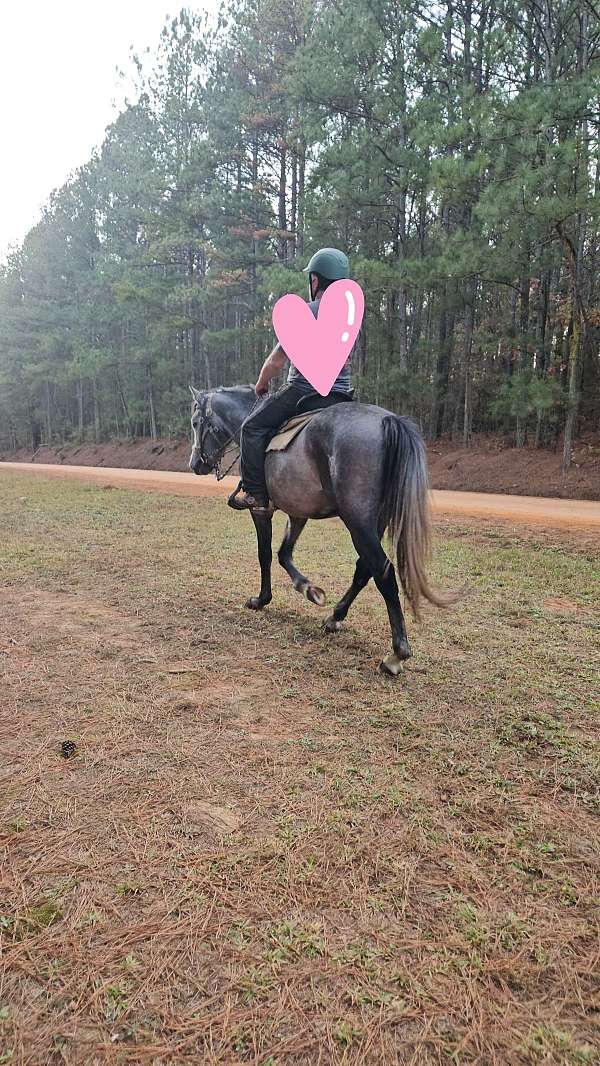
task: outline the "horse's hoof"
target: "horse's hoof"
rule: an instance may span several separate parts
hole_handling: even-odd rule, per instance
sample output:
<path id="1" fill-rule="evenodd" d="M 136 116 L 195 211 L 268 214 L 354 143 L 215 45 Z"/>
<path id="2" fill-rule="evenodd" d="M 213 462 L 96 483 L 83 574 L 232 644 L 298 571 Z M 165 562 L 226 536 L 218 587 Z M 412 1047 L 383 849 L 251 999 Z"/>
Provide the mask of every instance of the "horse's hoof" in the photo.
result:
<path id="1" fill-rule="evenodd" d="M 387 676 L 395 678 L 403 671 L 403 660 L 393 652 L 392 652 L 381 661 L 379 665 L 379 671 Z"/>
<path id="2" fill-rule="evenodd" d="M 306 591 L 306 596 L 309 601 L 320 607 L 324 607 L 326 603 L 326 597 L 324 591 L 318 587 L 309 585 Z"/>
<path id="3" fill-rule="evenodd" d="M 245 607 L 255 611 L 262 610 L 270 601 L 271 603 L 271 599 L 261 599 L 261 597 L 252 597 L 246 601 L 244 605 Z"/>
<path id="4" fill-rule="evenodd" d="M 326 603 L 326 597 L 324 591 L 317 586 L 313 586 L 305 579 L 295 579 L 294 585 L 295 590 L 306 597 L 309 601 L 318 606 L 323 607 Z"/>
<path id="5" fill-rule="evenodd" d="M 340 631 L 342 627 L 342 623 L 332 616 L 323 623 L 322 628 L 324 632 L 329 633 L 335 633 Z"/>

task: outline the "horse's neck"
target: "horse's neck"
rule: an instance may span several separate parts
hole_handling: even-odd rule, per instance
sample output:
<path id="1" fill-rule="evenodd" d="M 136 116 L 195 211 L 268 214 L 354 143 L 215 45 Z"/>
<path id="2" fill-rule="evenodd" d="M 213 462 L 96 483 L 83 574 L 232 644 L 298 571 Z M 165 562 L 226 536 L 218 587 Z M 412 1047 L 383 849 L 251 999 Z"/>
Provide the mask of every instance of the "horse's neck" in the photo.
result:
<path id="1" fill-rule="evenodd" d="M 240 390 L 232 389 L 231 391 L 214 394 L 213 405 L 218 404 L 218 413 L 232 436 L 239 437 L 240 428 L 245 419 L 249 414 L 256 402 L 256 396 L 253 391 L 246 387 L 240 387 Z"/>

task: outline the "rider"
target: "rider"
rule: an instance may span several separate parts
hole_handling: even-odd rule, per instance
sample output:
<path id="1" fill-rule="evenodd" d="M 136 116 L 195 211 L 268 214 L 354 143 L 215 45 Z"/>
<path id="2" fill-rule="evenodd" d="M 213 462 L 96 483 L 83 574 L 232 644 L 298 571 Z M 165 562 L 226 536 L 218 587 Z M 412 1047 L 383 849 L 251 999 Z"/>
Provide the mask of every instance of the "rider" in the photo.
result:
<path id="1" fill-rule="evenodd" d="M 240 442 L 242 485 L 245 491 L 241 497 L 235 495 L 229 499 L 230 506 L 240 510 L 248 508 L 255 513 L 269 512 L 269 500 L 264 471 L 266 449 L 270 435 L 295 413 L 297 404 L 302 397 L 316 390 L 291 363 L 288 373 L 287 383 L 248 416 L 242 426 Z M 321 297 L 331 282 L 349 277 L 349 261 L 344 252 L 334 248 L 322 248 L 312 256 L 303 272 L 308 272 L 310 297 L 308 304 L 316 319 Z M 287 357 L 279 342 L 265 361 L 254 389 L 258 397 L 267 396 L 270 380 L 279 373 L 284 366 Z M 335 391 L 351 392 L 350 357 L 332 387 Z"/>

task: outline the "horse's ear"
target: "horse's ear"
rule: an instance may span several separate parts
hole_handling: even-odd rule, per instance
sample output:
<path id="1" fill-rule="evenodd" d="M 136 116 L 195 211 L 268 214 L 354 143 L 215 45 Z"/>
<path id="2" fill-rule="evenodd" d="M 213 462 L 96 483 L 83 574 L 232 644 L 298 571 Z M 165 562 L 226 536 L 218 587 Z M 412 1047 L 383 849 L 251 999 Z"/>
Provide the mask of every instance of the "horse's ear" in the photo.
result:
<path id="1" fill-rule="evenodd" d="M 201 398 L 201 394 L 199 390 L 195 389 L 193 386 L 189 385 L 189 389 L 194 399 L 199 402 Z"/>

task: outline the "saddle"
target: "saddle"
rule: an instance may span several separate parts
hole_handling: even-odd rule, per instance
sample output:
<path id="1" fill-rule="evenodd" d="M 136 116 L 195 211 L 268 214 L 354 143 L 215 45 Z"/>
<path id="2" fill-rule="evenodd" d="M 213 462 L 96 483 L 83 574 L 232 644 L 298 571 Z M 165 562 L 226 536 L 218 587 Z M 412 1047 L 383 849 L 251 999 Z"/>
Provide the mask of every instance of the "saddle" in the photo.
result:
<path id="1" fill-rule="evenodd" d="M 317 393 L 309 393 L 301 398 L 296 405 L 297 414 L 288 419 L 276 432 L 269 442 L 266 451 L 284 451 L 309 423 L 316 414 L 325 409 L 339 403 L 352 401 L 354 397 L 354 390 L 347 392 L 332 390 L 328 395 L 324 397 Z"/>

